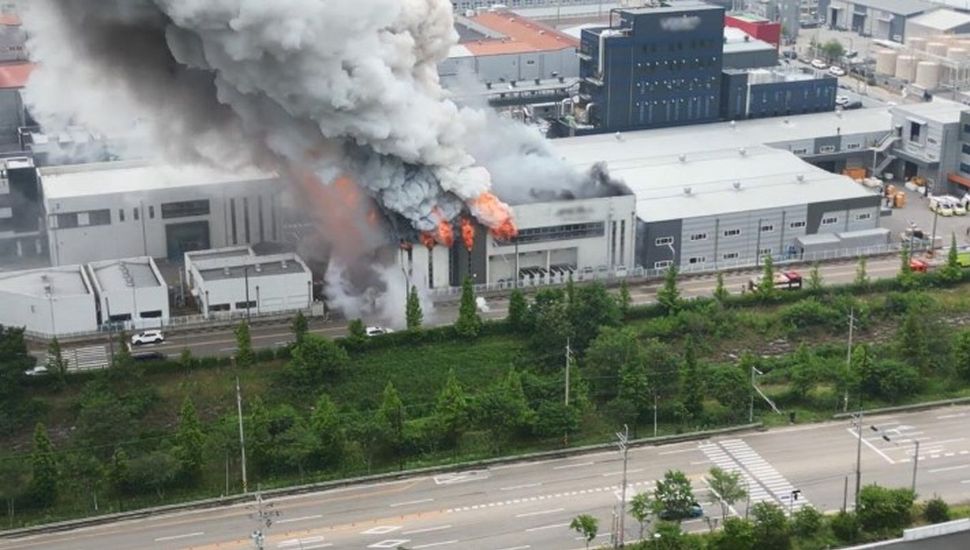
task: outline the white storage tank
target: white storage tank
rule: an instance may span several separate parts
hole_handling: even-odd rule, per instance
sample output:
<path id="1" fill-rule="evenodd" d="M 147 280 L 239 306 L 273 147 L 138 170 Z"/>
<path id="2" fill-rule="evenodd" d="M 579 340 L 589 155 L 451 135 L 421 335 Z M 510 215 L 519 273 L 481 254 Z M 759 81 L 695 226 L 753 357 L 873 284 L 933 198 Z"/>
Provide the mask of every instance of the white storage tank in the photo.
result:
<path id="1" fill-rule="evenodd" d="M 920 37 L 915 37 L 907 39 L 907 45 L 912 49 L 916 51 L 925 51 L 927 43 L 927 39 Z"/>
<path id="2" fill-rule="evenodd" d="M 888 75 L 893 76 L 895 73 L 898 54 L 895 50 L 880 50 L 875 53 L 876 63 L 875 70 L 877 74 Z"/>
<path id="3" fill-rule="evenodd" d="M 944 57 L 946 56 L 948 48 L 947 44 L 943 42 L 931 42 L 926 44 L 926 53 L 937 56 Z"/>
<path id="4" fill-rule="evenodd" d="M 938 88 L 941 74 L 941 64 L 934 62 L 918 62 L 916 73 L 916 77 L 915 81 L 916 85 L 926 90 L 933 90 Z"/>
<path id="5" fill-rule="evenodd" d="M 910 81 L 914 80 L 917 60 L 913 55 L 899 55 L 897 59 L 895 71 L 895 77 L 903 80 Z"/>
<path id="6" fill-rule="evenodd" d="M 968 54 L 968 50 L 962 47 L 949 47 L 947 54 L 947 58 L 958 61 L 962 61 L 967 59 Z"/>

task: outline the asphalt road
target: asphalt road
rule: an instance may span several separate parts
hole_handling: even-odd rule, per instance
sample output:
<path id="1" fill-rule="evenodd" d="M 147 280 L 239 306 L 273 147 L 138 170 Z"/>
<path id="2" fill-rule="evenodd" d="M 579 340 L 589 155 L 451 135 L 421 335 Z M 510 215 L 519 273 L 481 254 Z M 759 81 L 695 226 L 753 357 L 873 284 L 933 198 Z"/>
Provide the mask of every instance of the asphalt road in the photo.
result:
<path id="1" fill-rule="evenodd" d="M 158 351 L 175 358 L 185 348 L 190 349 L 194 356 L 227 356 L 236 352 L 235 339 L 231 329 L 218 331 L 169 333 L 167 343 L 141 348 L 145 350 Z M 257 349 L 288 345 L 292 340 L 292 334 L 287 325 L 267 326 L 252 326 L 251 331 L 253 346 Z M 852 260 L 841 262 L 825 264 L 820 267 L 824 284 L 838 284 L 852 282 L 856 275 L 857 261 Z M 716 286 L 716 275 L 710 274 L 698 277 L 683 278 L 678 285 L 683 296 L 711 296 Z M 867 272 L 872 280 L 895 277 L 899 268 L 899 259 L 894 257 L 870 258 L 867 265 Z M 458 304 L 438 304 L 433 312 L 425 312 L 426 323 L 435 326 L 452 324 L 457 318 Z M 634 304 L 643 305 L 655 302 L 656 292 L 661 285 L 660 280 L 630 287 Z M 729 292 L 737 294 L 748 280 L 760 272 L 753 270 L 749 272 L 725 274 L 725 287 Z M 333 337 L 346 335 L 346 323 L 340 322 L 314 324 L 310 330 L 315 333 Z M 490 311 L 482 316 L 491 319 L 504 318 L 507 314 L 508 303 L 506 298 L 488 300 Z M 791 266 L 807 279 L 810 266 Z M 380 319 L 364 319 L 367 324 L 381 325 Z"/>
<path id="2" fill-rule="evenodd" d="M 585 512 L 600 518 L 600 544 L 608 541 L 614 507 L 618 505 L 623 463 L 617 450 L 562 459 L 512 464 L 458 474 L 417 477 L 278 499 L 270 502 L 279 515 L 267 533 L 266 548 L 288 550 L 326 548 L 444 548 L 485 550 L 570 549 L 585 546 L 567 526 L 572 517 Z M 630 449 L 628 469 L 628 496 L 650 490 L 667 469 L 680 469 L 688 475 L 709 519 L 721 514 L 702 477 L 714 465 L 742 471 L 751 495 L 751 502 L 735 503 L 730 514 L 744 515 L 749 505 L 762 500 L 793 508 L 809 503 L 827 512 L 841 508 L 848 479 L 848 506 L 852 507 L 857 436 L 848 420 L 719 437 L 703 441 Z M 927 411 L 866 418 L 862 451 L 862 482 L 893 486 L 908 486 L 912 476 L 914 440 L 921 443 L 917 490 L 923 497 L 938 495 L 951 502 L 970 500 L 970 407 L 949 407 Z M 185 512 L 55 534 L 0 541 L 0 549 L 93 550 L 107 548 L 146 549 L 251 549 L 249 535 L 255 527 L 246 504 L 209 510 Z M 684 522 L 689 531 L 709 529 L 707 517 Z M 638 537 L 638 526 L 628 517 L 626 524 L 627 542 Z M 871 423 L 888 432 L 895 441 L 891 444 L 867 428 Z M 793 488 L 801 491 L 798 501 L 788 502 Z"/>

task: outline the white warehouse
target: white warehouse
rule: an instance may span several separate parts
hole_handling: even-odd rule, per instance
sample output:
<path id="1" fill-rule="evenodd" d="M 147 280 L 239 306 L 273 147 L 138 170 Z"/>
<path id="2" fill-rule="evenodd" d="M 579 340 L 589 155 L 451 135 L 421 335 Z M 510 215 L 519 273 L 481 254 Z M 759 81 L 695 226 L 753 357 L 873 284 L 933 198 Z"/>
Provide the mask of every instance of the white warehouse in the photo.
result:
<path id="1" fill-rule="evenodd" d="M 170 312 L 168 288 L 163 277 L 153 259 L 149 257 L 93 262 L 88 267 L 97 295 L 101 323 L 111 323 L 126 322 L 135 329 L 158 327 L 168 321 Z"/>
<path id="2" fill-rule="evenodd" d="M 114 162 L 40 169 L 50 245 L 50 258 L 53 266 L 121 258 L 146 256 L 179 260 L 186 251 L 277 241 L 280 237 L 282 220 L 281 190 L 283 185 L 275 175 L 251 170 L 242 170 L 232 174 L 197 166 L 159 166 L 138 162 Z"/>
<path id="3" fill-rule="evenodd" d="M 250 254 L 240 255 L 232 249 L 201 257 L 186 255 L 186 268 L 189 272 L 189 278 L 191 292 L 204 315 L 245 313 L 253 315 L 310 308 L 312 304 L 312 272 L 297 255 L 291 253 L 261 256 Z"/>
<path id="4" fill-rule="evenodd" d="M 96 331 L 98 327 L 95 292 L 87 274 L 82 266 L 75 265 L 23 271 L 0 273 L 0 324 L 12 327 L 23 327 L 30 332 L 46 336 Z"/>

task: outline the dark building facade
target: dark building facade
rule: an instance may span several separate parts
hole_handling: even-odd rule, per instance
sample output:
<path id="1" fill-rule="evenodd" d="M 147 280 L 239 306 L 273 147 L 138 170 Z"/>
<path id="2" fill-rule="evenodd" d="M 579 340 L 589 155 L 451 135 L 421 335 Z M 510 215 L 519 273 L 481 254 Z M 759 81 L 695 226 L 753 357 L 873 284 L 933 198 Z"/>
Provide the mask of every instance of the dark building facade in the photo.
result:
<path id="1" fill-rule="evenodd" d="M 581 96 L 588 124 L 601 131 L 640 129 L 713 122 L 719 120 L 723 47 L 724 8 L 701 2 L 681 2 L 676 5 L 616 10 L 612 16 L 616 22 L 609 27 L 583 29 L 580 51 Z"/>
<path id="2" fill-rule="evenodd" d="M 763 70 L 750 72 L 726 70 L 721 83 L 722 92 L 721 109 L 723 118 L 731 120 L 795 115 L 830 111 L 834 111 L 838 83 L 836 78 L 827 75 L 819 76 L 810 73 Z"/>

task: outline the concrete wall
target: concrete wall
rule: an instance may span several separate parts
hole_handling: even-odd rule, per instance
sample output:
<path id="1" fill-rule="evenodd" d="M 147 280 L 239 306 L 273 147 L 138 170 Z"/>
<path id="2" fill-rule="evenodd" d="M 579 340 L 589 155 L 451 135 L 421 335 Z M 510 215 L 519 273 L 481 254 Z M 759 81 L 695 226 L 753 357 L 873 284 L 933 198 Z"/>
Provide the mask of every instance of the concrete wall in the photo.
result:
<path id="1" fill-rule="evenodd" d="M 252 314 L 310 308 L 311 300 L 308 288 L 311 281 L 310 271 L 258 276 L 251 269 L 249 279 L 249 299 L 256 303 L 256 308 L 249 308 Z M 245 311 L 245 307 L 237 307 L 238 303 L 246 301 L 246 283 L 244 277 L 221 280 L 201 281 L 197 288 L 199 301 L 202 306 L 204 315 L 208 313 L 209 306 L 228 304 L 230 312 Z"/>
<path id="2" fill-rule="evenodd" d="M 438 69 L 443 84 L 450 87 L 460 84 L 462 73 L 471 75 L 481 82 L 495 82 L 516 80 L 551 79 L 557 76 L 574 77 L 579 76 L 579 60 L 575 49 L 569 48 L 556 51 L 482 56 L 450 57 L 440 63 Z"/>
<path id="3" fill-rule="evenodd" d="M 39 295 L 28 295 L 0 290 L 0 325 L 15 327 L 24 327 L 29 331 L 48 335 L 95 331 L 98 327 L 95 294 L 88 283 L 89 292 L 85 294 L 64 296 L 56 296 L 50 299 Z M 69 269 L 80 269 L 77 265 Z"/>

